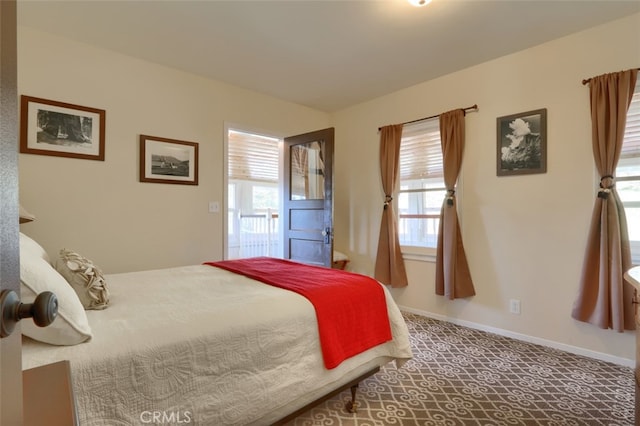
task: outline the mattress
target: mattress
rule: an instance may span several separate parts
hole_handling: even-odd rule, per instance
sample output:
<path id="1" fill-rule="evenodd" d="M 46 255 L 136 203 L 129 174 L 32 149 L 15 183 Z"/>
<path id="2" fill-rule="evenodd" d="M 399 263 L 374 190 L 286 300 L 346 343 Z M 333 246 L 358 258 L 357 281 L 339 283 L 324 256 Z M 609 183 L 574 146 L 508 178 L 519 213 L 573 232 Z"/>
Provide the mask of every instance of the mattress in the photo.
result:
<path id="1" fill-rule="evenodd" d="M 80 425 L 134 425 L 148 423 L 152 416 L 177 423 L 201 425 L 268 425 L 376 366 L 395 360 L 398 367 L 411 356 L 406 324 L 386 288 L 385 292 L 393 339 L 346 360 L 332 370 L 324 368 L 313 305 L 307 299 L 293 292 L 276 288 L 206 264 L 165 269 L 106 275 L 111 301 L 107 310 L 86 311 L 94 337 L 88 342 L 73 346 L 51 346 L 25 337 L 23 341 L 23 369 L 69 359 Z"/>

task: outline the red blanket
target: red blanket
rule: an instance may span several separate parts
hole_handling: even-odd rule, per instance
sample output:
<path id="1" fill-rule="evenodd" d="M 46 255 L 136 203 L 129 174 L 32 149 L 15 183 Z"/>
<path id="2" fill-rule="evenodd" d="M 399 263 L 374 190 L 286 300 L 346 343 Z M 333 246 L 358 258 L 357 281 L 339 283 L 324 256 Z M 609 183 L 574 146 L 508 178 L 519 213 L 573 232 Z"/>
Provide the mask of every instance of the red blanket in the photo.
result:
<path id="1" fill-rule="evenodd" d="M 205 264 L 222 268 L 280 288 L 291 290 L 305 296 L 314 306 L 316 313 L 321 346 L 326 369 L 332 369 L 348 358 L 392 339 L 384 290 L 378 282 L 367 276 L 348 272 L 298 263 L 286 260 L 266 257 L 253 258 L 213 262 L 206 262 Z"/>

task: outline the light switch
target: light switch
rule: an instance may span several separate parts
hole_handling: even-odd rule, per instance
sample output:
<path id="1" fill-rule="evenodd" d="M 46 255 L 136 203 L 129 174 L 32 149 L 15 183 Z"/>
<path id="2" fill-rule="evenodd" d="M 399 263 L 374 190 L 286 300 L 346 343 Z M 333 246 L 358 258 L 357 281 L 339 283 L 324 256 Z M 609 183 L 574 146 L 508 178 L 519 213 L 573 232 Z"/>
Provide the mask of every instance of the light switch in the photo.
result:
<path id="1" fill-rule="evenodd" d="M 209 212 L 212 213 L 217 213 L 220 211 L 220 207 L 219 202 L 215 201 L 211 201 L 210 203 L 209 201 Z"/>

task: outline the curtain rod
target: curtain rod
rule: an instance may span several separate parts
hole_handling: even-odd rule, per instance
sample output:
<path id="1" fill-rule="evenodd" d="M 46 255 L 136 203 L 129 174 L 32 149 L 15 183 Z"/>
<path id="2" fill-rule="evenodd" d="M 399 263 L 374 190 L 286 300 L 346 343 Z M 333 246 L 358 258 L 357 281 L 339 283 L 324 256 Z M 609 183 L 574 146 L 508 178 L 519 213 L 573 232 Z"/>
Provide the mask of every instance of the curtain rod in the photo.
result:
<path id="1" fill-rule="evenodd" d="M 402 125 L 410 124 L 430 119 L 439 117 L 441 114 L 421 118 L 414 120 L 401 123 Z M 467 110 L 468 111 L 474 111 L 478 110 L 478 108 L 477 104 L 473 104 L 475 105 L 469 107 L 463 108 L 462 109 L 466 115 Z M 378 131 L 380 131 L 382 127 L 378 127 Z"/>
<path id="2" fill-rule="evenodd" d="M 589 79 L 584 79 L 582 80 L 582 84 L 585 85 L 589 83 L 592 79 L 593 78 L 587 78 Z M 640 68 L 636 68 L 636 70 L 640 71 Z"/>

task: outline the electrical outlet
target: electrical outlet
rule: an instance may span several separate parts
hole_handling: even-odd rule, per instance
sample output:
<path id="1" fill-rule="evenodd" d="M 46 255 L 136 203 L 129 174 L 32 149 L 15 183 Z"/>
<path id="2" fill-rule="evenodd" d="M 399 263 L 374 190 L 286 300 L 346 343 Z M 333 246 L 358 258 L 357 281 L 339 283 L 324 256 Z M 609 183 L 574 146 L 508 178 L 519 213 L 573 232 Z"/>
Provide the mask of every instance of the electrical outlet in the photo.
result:
<path id="1" fill-rule="evenodd" d="M 219 202 L 215 201 L 211 201 L 210 203 L 209 201 L 209 209 L 208 209 L 210 213 L 218 213 L 220 210 L 220 206 Z"/>
<path id="2" fill-rule="evenodd" d="M 520 300 L 516 299 L 511 299 L 509 305 L 510 313 L 519 315 L 521 312 L 521 304 Z"/>

